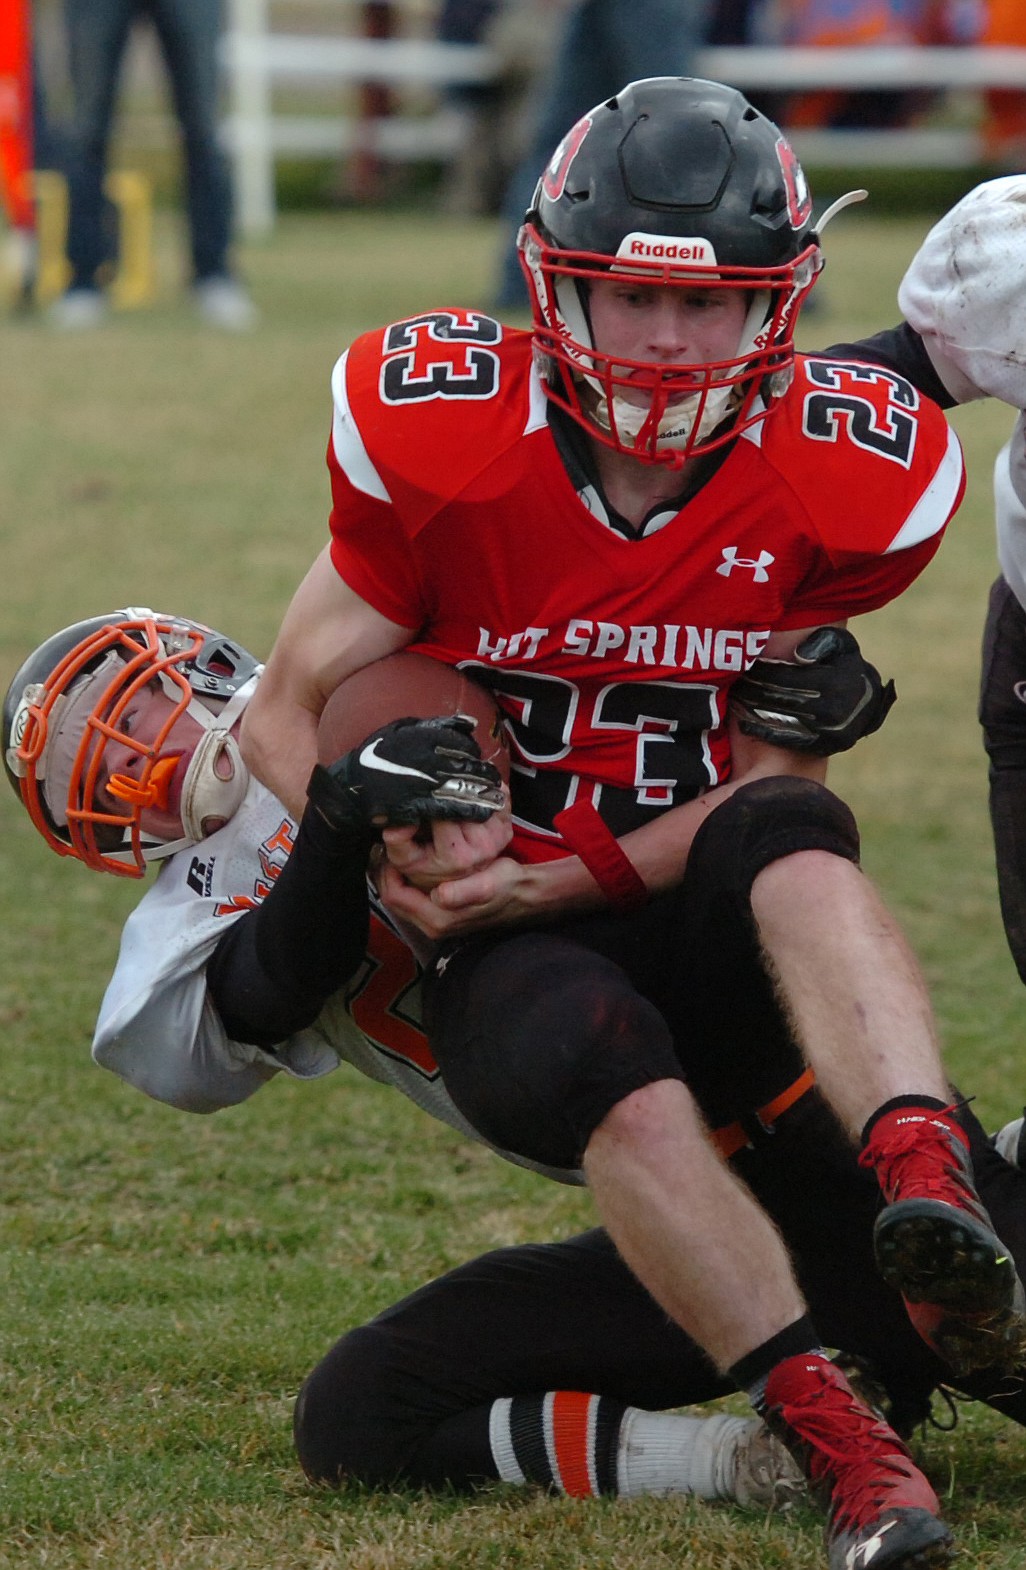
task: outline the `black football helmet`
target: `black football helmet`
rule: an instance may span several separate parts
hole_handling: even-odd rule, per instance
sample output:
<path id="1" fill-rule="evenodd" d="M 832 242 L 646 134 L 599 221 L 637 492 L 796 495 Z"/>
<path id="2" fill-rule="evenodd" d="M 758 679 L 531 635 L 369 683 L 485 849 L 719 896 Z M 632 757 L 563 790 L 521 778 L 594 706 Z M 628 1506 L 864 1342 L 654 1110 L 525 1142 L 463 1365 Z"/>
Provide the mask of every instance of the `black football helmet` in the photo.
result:
<path id="1" fill-rule="evenodd" d="M 602 443 L 638 458 L 679 467 L 690 455 L 717 447 L 763 418 L 793 376 L 793 333 L 798 311 L 822 264 L 807 183 L 791 147 L 778 128 L 729 86 L 699 79 L 667 77 L 636 81 L 585 115 L 562 140 L 541 178 L 518 241 L 532 302 L 535 342 L 549 396 Z M 613 273 L 628 273 L 632 283 L 684 289 L 727 288 L 745 291 L 750 303 L 736 353 L 725 361 L 687 366 L 613 360 L 593 344 L 588 307 L 588 281 Z M 631 392 L 646 391 L 646 407 L 621 395 L 629 380 Z"/>
<path id="2" fill-rule="evenodd" d="M 249 776 L 230 731 L 247 699 L 260 664 L 233 640 L 191 621 L 137 608 L 117 611 L 78 622 L 51 636 L 28 657 L 10 684 L 3 702 L 2 729 L 4 764 L 10 782 L 45 840 L 58 854 L 75 857 L 93 869 L 140 877 L 148 861 L 162 858 L 204 837 L 204 820 L 229 818 L 244 798 Z M 188 763 L 179 806 L 186 836 L 168 842 L 143 833 L 141 817 L 146 806 L 166 805 L 169 777 L 178 758 L 161 760 L 161 752 L 178 719 L 188 711 L 204 732 Z M 119 727 L 120 717 L 140 690 L 156 681 L 170 701 L 167 718 L 153 741 L 142 744 Z M 109 739 L 128 746 L 144 759 L 138 775 L 105 777 L 104 754 Z M 101 782 L 105 800 L 98 801 Z"/>

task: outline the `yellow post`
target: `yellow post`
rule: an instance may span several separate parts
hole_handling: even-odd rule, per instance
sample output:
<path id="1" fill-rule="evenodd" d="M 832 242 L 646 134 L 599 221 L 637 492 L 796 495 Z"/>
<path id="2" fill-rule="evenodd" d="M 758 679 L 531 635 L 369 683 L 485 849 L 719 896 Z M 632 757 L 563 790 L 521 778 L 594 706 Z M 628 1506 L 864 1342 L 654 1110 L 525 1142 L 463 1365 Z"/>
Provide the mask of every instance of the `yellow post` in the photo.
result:
<path id="1" fill-rule="evenodd" d="M 153 253 L 152 190 L 149 180 L 137 171 L 122 170 L 111 172 L 105 183 L 105 192 L 118 211 L 118 262 L 111 286 L 112 301 L 117 307 L 131 309 L 151 303 L 155 295 L 155 274 Z"/>
<path id="2" fill-rule="evenodd" d="M 105 191 L 118 213 L 118 257 L 110 288 L 112 302 L 117 308 L 132 309 L 151 303 L 156 293 L 153 249 L 152 192 L 149 180 L 138 171 L 122 170 L 112 172 L 105 181 Z M 32 173 L 37 215 L 38 268 L 35 291 L 36 301 L 43 306 L 64 292 L 71 276 L 65 253 L 68 223 L 68 193 L 65 178 L 55 171 L 43 170 Z"/>
<path id="3" fill-rule="evenodd" d="M 35 296 L 38 304 L 45 304 L 62 294 L 70 278 L 70 269 L 65 253 L 68 218 L 68 196 L 65 178 L 54 170 L 33 171 L 31 177 L 36 205 L 37 265 Z"/>

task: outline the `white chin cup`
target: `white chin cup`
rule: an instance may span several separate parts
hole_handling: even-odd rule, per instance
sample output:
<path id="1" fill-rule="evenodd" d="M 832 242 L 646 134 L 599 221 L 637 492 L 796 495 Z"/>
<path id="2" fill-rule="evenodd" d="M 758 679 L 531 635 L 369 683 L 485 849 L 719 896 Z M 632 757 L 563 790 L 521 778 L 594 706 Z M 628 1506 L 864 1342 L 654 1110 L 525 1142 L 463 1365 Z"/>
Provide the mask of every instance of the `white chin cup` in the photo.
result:
<path id="1" fill-rule="evenodd" d="M 701 399 L 699 395 L 692 395 L 685 399 L 668 405 L 658 425 L 656 445 L 660 449 L 682 449 L 709 436 L 728 414 L 739 389 L 733 386 L 726 385 L 709 389 L 696 430 L 695 421 Z M 648 410 L 615 396 L 612 401 L 617 434 L 634 444 L 648 417 Z M 599 399 L 595 414 L 596 420 L 608 428 L 609 414 L 605 397 Z"/>
<path id="2" fill-rule="evenodd" d="M 657 450 L 678 450 L 695 446 L 707 439 L 740 404 L 747 389 L 747 380 L 743 383 L 731 382 L 711 385 L 703 400 L 700 393 L 668 404 L 659 422 L 655 446 Z M 582 365 L 576 374 L 583 395 L 586 386 L 595 396 L 586 400 L 595 423 L 603 429 L 615 432 L 627 444 L 633 445 L 649 418 L 649 410 L 613 393 L 611 417 L 604 385 Z M 766 324 L 772 298 L 768 289 L 753 292 L 733 358 L 741 360 L 755 348 L 757 335 Z M 585 334 L 581 341 L 588 348 L 592 348 L 590 330 L 574 294 L 572 305 L 568 305 L 566 293 L 556 289 L 560 304 L 571 331 Z M 771 387 L 771 396 L 777 396 L 777 388 Z M 699 407 L 702 411 L 695 429 Z"/>
<path id="3" fill-rule="evenodd" d="M 212 820 L 229 821 L 242 804 L 248 788 L 249 774 L 236 739 L 227 731 L 217 725 L 206 729 L 189 762 L 182 787 L 180 814 L 186 835 L 194 842 L 203 839 L 211 830 L 205 826 Z M 218 765 L 224 766 L 225 759 L 229 767 L 227 778 L 218 772 Z"/>

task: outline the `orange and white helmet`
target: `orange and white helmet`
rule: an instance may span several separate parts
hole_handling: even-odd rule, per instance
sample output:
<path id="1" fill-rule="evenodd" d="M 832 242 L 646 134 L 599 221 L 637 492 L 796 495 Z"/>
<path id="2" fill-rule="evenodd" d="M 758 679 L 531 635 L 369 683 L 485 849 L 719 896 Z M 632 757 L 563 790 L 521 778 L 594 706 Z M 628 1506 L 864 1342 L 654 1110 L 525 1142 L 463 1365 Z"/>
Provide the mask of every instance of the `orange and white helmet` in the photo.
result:
<path id="1" fill-rule="evenodd" d="M 250 696 L 261 667 L 252 655 L 228 638 L 190 620 L 135 607 L 77 622 L 50 637 L 28 657 L 10 684 L 3 705 L 2 735 L 5 771 L 39 832 L 57 854 L 75 857 L 92 868 L 124 876 L 142 876 L 148 861 L 161 859 L 205 837 L 204 823 L 229 819 L 244 799 L 249 777 L 232 730 Z M 187 712 L 204 732 L 187 764 L 179 808 L 184 834 L 170 841 L 144 833 L 141 816 L 148 806 L 166 807 L 169 778 L 179 760 L 160 755 L 176 723 Z M 119 723 L 129 705 L 154 682 L 170 701 L 167 716 L 154 739 L 141 743 Z M 139 754 L 143 764 L 136 774 L 108 776 L 104 753 L 112 740 Z"/>

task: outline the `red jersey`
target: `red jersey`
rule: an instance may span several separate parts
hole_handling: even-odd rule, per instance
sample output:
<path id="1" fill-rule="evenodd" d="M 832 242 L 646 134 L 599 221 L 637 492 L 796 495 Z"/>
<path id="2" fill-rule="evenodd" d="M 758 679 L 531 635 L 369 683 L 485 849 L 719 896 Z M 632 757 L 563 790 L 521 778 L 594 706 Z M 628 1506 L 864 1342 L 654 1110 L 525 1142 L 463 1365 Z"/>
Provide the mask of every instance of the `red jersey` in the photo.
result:
<path id="1" fill-rule="evenodd" d="M 429 312 L 361 337 L 338 363 L 332 377 L 335 411 L 328 457 L 333 497 L 331 558 L 346 583 L 383 615 L 414 630 L 416 649 L 470 669 L 491 689 L 509 721 L 517 779 L 514 851 L 525 860 L 565 853 L 551 820 L 579 798 L 590 799 L 616 836 L 711 787 L 730 774 L 725 705 L 732 682 L 758 658 L 771 632 L 831 622 L 880 607 L 901 592 L 928 562 L 961 498 L 965 478 L 958 442 L 939 409 L 892 370 L 800 356 L 792 387 L 766 421 L 743 433 L 711 478 L 678 509 L 670 505 L 640 537 L 626 537 L 608 524 L 588 488 L 578 494 L 556 447 L 529 336 L 470 310 Z"/>

